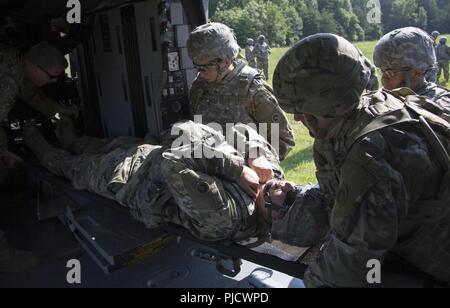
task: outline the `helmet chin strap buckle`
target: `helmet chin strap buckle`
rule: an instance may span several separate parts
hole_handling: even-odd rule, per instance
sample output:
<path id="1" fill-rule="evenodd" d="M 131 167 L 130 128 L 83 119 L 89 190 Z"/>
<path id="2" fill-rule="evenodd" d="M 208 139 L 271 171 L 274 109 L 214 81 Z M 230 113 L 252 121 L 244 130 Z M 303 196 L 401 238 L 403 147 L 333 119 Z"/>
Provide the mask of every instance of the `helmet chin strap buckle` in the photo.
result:
<path id="1" fill-rule="evenodd" d="M 274 184 L 274 183 L 269 184 L 271 185 L 267 185 L 264 189 L 263 196 L 265 204 L 264 207 L 267 211 L 267 217 L 264 217 L 264 214 L 263 217 L 264 221 L 268 224 L 269 228 L 267 241 L 270 243 L 272 242 L 272 235 L 271 230 L 273 222 L 272 216 L 273 210 L 273 206 L 272 201 L 270 197 L 270 190 Z"/>

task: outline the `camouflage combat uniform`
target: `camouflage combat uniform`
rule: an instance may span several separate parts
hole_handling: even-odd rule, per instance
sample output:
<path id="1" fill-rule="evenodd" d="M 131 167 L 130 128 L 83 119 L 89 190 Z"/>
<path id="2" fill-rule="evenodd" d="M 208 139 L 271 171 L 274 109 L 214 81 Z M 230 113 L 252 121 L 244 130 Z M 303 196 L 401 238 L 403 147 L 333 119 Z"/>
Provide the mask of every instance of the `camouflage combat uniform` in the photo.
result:
<path id="1" fill-rule="evenodd" d="M 427 73 L 435 68 L 437 60 L 433 41 L 426 32 L 418 28 L 412 27 L 407 27 L 392 31 L 381 38 L 375 48 L 374 59 L 377 66 L 382 69 L 404 69 L 403 86 L 410 88 L 418 94 L 426 97 L 431 100 L 444 110 L 444 112 L 450 117 L 450 93 L 447 89 L 427 80 Z M 413 88 L 408 72 L 411 68 L 423 73 L 425 78 L 419 82 Z"/>
<path id="2" fill-rule="evenodd" d="M 241 123 L 246 124 L 267 125 L 267 129 L 263 127 L 258 131 L 265 137 L 270 138 L 272 146 L 279 150 L 279 156 L 282 161 L 295 144 L 293 133 L 286 116 L 279 106 L 278 102 L 274 96 L 269 85 L 262 80 L 261 75 L 254 69 L 245 64 L 245 62 L 237 59 L 240 49 L 233 32 L 228 26 L 220 23 L 208 23 L 194 29 L 191 33 L 187 43 L 189 56 L 196 63 L 215 63 L 216 59 L 232 61 L 235 66 L 233 72 L 228 72 L 224 78 L 220 80 L 225 70 L 216 64 L 217 77 L 215 81 L 206 81 L 199 77 L 194 81 L 190 93 L 191 109 L 193 115 L 202 115 L 202 123 L 218 123 L 225 132 L 227 124 Z M 271 130 L 272 124 L 278 125 L 278 130 Z"/>
<path id="3" fill-rule="evenodd" d="M 448 119 L 450 119 L 450 91 L 447 89 L 434 83 L 429 82 L 420 89 L 415 92 L 419 95 L 424 96 L 434 102 L 443 109 L 444 113 L 448 115 Z"/>
<path id="4" fill-rule="evenodd" d="M 203 123 L 217 123 L 221 125 L 223 130 L 225 131 L 227 123 L 241 123 L 245 124 L 254 123 L 257 125 L 260 123 L 267 123 L 267 137 L 272 136 L 272 145 L 275 147 L 278 142 L 280 159 L 283 160 L 295 144 L 293 132 L 286 116 L 280 107 L 270 88 L 260 76 L 256 70 L 248 66 L 242 61 L 238 61 L 233 72 L 228 75 L 224 80 L 213 82 L 208 82 L 198 78 L 193 83 L 190 96 L 192 112 L 195 115 L 202 115 Z M 275 133 L 272 135 L 271 124 L 279 124 L 279 137 Z"/>
<path id="5" fill-rule="evenodd" d="M 439 78 L 443 70 L 445 79 L 448 83 L 449 77 L 449 70 L 450 52 L 450 48 L 447 44 L 447 40 L 446 38 L 442 38 L 440 42 L 436 47 L 436 52 L 439 69 L 437 74 L 438 78 Z"/>
<path id="6" fill-rule="evenodd" d="M 246 145 L 241 153 L 225 141 L 223 136 L 207 126 L 188 121 L 172 126 L 177 137 L 181 131 L 186 138 L 184 144 L 176 144 L 176 137 L 167 135 L 162 146 L 147 144 L 143 140 L 130 137 L 124 137 L 111 140 L 101 140 L 92 138 L 84 139 L 79 143 L 86 145 L 82 155 L 73 155 L 62 149 L 50 148 L 45 151 L 45 155 L 41 158 L 42 164 L 54 174 L 66 177 L 76 189 L 84 189 L 116 201 L 129 209 L 133 216 L 150 228 L 156 227 L 166 223 L 173 223 L 183 226 L 198 238 L 208 240 L 219 240 L 232 238 L 237 240 L 251 236 L 257 231 L 255 222 L 256 212 L 255 202 L 235 183 L 240 178 L 247 153 L 251 153 L 252 149 L 260 149 L 260 154 L 268 158 L 277 174 L 281 174 L 276 154 L 262 137 L 253 130 L 249 137 L 245 137 L 246 126 L 240 125 L 235 128 L 236 138 L 244 141 Z M 200 149 L 211 156 L 196 159 L 195 152 Z"/>
<path id="7" fill-rule="evenodd" d="M 425 77 L 428 82 L 437 83 L 438 81 L 438 74 L 439 70 L 438 65 L 434 67 L 433 67 L 429 70 L 426 72 Z M 436 41 L 438 37 L 441 34 L 437 31 L 432 31 L 431 35 L 433 42 L 433 46 L 435 47 L 437 46 L 437 42 Z"/>
<path id="8" fill-rule="evenodd" d="M 336 287 L 356 287 L 367 286 L 368 262 L 375 259 L 382 263 L 388 253 L 394 253 L 412 265 L 442 281 L 450 282 L 450 199 L 449 182 L 450 170 L 446 170 L 432 144 L 417 122 L 418 115 L 424 114 L 447 131 L 446 137 L 440 136 L 445 148 L 450 151 L 449 124 L 440 118 L 418 107 L 423 99 L 417 96 L 402 97 L 400 93 L 381 90 L 377 92 L 361 96 L 351 112 L 347 110 L 353 103 L 350 95 L 345 102 L 342 95 L 363 93 L 370 67 L 364 64 L 350 43 L 339 37 L 329 34 L 321 34 L 304 39 L 292 48 L 277 66 L 274 80 L 275 92 L 282 106 L 287 112 L 300 113 L 307 112 L 329 118 L 334 112 L 336 119 L 321 135 L 317 134 L 313 148 L 319 186 L 305 188 L 280 222 L 273 225 L 272 231 L 277 237 L 299 245 L 315 245 L 324 237 L 325 229 L 329 229 L 318 257 L 309 267 L 304 277 L 307 287 L 331 286 Z M 315 92 L 307 93 L 305 87 L 320 81 L 324 83 L 318 85 L 326 96 L 316 96 Z M 317 64 L 316 58 L 325 54 L 329 55 L 330 62 Z M 336 92 L 328 92 L 329 87 L 336 87 Z M 335 74 L 330 74 L 329 66 L 333 66 Z M 295 71 L 299 74 L 293 82 Z"/>
<path id="9" fill-rule="evenodd" d="M 256 68 L 256 58 L 254 50 L 253 40 L 252 39 L 248 39 L 247 42 L 245 49 L 245 58 L 249 66 L 253 68 Z"/>
<path id="10" fill-rule="evenodd" d="M 260 40 L 256 43 L 254 48 L 254 52 L 256 56 L 256 61 L 258 69 L 262 71 L 266 80 L 269 79 L 269 70 L 268 72 L 269 64 L 269 60 L 270 48 L 265 39 L 264 40 Z"/>
<path id="11" fill-rule="evenodd" d="M 24 59 L 22 54 L 16 49 L 12 47 L 0 44 L 0 123 L 5 120 L 9 112 L 13 107 L 15 98 L 16 96 L 20 98 L 34 109 L 49 117 L 53 116 L 59 110 L 60 106 L 55 102 L 47 97 L 35 86 L 29 81 L 24 78 Z M 6 149 L 6 139 L 2 128 L 0 126 L 0 149 Z"/>
<path id="12" fill-rule="evenodd" d="M 365 286 L 368 269 L 367 262 L 372 259 L 383 261 L 388 252 L 394 252 L 411 264 L 425 272 L 443 281 L 450 281 L 450 212 L 446 210 L 427 217 L 429 208 L 439 192 L 442 179 L 444 174 L 429 144 L 413 126 L 403 125 L 385 128 L 369 133 L 355 143 L 349 148 L 347 144 L 351 133 L 357 129 L 361 122 L 357 116 L 364 117 L 363 104 L 383 103 L 388 96 L 391 101 L 395 101 L 388 93 L 378 92 L 375 96 L 365 98 L 358 111 L 361 115 L 356 114 L 333 140 L 317 140 L 314 146 L 314 156 L 320 188 L 326 199 L 334 204 L 330 225 L 330 232 L 318 259 L 310 268 L 305 277 L 308 286 L 328 285 L 335 286 Z M 447 139 L 446 146 L 450 151 L 450 145 Z"/>

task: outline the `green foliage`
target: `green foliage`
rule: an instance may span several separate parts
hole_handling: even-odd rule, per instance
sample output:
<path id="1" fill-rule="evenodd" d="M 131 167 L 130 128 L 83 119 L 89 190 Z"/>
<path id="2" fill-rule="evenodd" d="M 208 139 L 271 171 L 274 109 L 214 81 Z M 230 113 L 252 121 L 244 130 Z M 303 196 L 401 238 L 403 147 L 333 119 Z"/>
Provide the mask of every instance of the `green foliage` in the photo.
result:
<path id="1" fill-rule="evenodd" d="M 296 10 L 289 5 L 289 0 L 267 1 L 263 0 L 235 1 L 236 7 L 230 5 L 231 0 L 226 1 L 212 1 L 211 5 L 213 13 L 211 20 L 224 23 L 233 28 L 236 34 L 239 43 L 244 46 L 246 39 L 250 37 L 256 39 L 258 35 L 263 34 L 267 37 L 273 46 L 277 46 L 291 44 L 299 39 L 302 35 L 303 23 Z"/>
<path id="2" fill-rule="evenodd" d="M 423 7 L 419 6 L 416 0 L 394 0 L 392 6 L 390 14 L 389 22 L 387 24 L 387 30 L 391 30 L 402 27 L 405 25 L 420 27 L 425 29 L 427 25 L 427 17 L 426 12 Z"/>
<path id="3" fill-rule="evenodd" d="M 418 26 L 429 32 L 436 30 L 443 32 L 450 32 L 450 24 L 448 20 L 448 13 L 450 9 L 450 1 L 446 0 L 210 0 L 210 12 L 211 20 L 225 23 L 229 25 L 235 30 L 239 43 L 243 46 L 248 37 L 255 38 L 260 34 L 265 34 L 271 46 L 288 46 L 306 36 L 320 32 L 332 32 L 343 36 L 352 41 L 377 40 L 385 33 L 396 28 L 408 26 Z M 376 3 L 381 3 L 381 23 L 377 23 L 367 17 L 372 15 L 373 9 Z"/>

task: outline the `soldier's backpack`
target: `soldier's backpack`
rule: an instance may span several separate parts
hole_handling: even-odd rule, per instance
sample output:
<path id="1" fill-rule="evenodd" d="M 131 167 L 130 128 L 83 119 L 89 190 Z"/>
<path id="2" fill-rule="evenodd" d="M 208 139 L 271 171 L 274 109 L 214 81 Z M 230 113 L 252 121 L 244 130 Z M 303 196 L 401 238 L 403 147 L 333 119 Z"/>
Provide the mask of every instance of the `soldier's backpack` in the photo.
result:
<path id="1" fill-rule="evenodd" d="M 239 101 L 246 109 L 249 114 L 254 114 L 253 97 L 255 95 L 260 91 L 265 89 L 269 91 L 270 93 L 274 94 L 272 87 L 268 83 L 264 81 L 263 74 L 262 72 L 246 65 L 242 70 L 239 75 Z M 248 95 L 251 86 L 255 80 L 259 80 L 263 83 L 264 87 L 261 87 L 261 89 L 252 95 Z"/>
<path id="2" fill-rule="evenodd" d="M 374 94 L 375 100 L 378 96 L 378 103 L 370 104 L 366 107 L 362 122 L 353 132 L 351 132 L 346 145 L 348 149 L 358 140 L 369 133 L 391 126 L 403 123 L 410 123 L 416 127 L 418 131 L 422 132 L 436 156 L 444 172 L 439 192 L 436 200 L 419 200 L 420 206 L 425 209 L 424 214 L 421 220 L 427 221 L 439 219 L 447 215 L 450 211 L 450 122 L 442 113 L 438 106 L 424 96 L 417 96 L 412 90 L 405 88 L 392 91 L 381 90 Z M 447 139 L 447 146 L 444 145 L 439 137 Z"/>

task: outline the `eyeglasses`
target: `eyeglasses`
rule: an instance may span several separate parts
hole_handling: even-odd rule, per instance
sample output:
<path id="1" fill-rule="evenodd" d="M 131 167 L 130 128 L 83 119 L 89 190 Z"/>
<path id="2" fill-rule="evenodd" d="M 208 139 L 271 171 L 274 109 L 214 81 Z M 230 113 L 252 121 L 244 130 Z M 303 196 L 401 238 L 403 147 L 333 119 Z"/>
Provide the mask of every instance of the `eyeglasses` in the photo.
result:
<path id="1" fill-rule="evenodd" d="M 266 208 L 268 212 L 267 215 L 269 217 L 265 218 L 267 224 L 268 223 L 271 227 L 272 223 L 272 210 L 273 204 L 270 196 L 270 192 L 272 188 L 275 184 L 275 181 L 269 181 L 264 188 L 263 195 L 264 200 L 265 204 L 265 208 Z"/>
<path id="2" fill-rule="evenodd" d="M 410 70 L 411 69 L 402 69 L 384 68 L 378 68 L 378 71 L 380 75 L 394 76 L 395 75 L 401 72 L 406 72 Z"/>
<path id="3" fill-rule="evenodd" d="M 200 71 L 203 71 L 211 68 L 214 67 L 219 64 L 221 60 L 220 59 L 216 59 L 206 64 L 198 64 L 194 62 L 193 64 L 196 69 Z"/>
<path id="4" fill-rule="evenodd" d="M 49 80 L 56 81 L 58 79 L 59 75 L 53 75 L 51 74 L 46 70 L 42 67 L 38 65 L 36 65 L 38 68 L 46 74 Z"/>
<path id="5" fill-rule="evenodd" d="M 275 180 L 270 180 L 272 181 L 267 182 L 263 190 L 263 197 L 265 205 L 264 207 L 267 209 L 267 218 L 265 218 L 266 222 L 270 225 L 272 224 L 272 212 L 274 211 L 279 213 L 288 210 L 295 201 L 297 197 L 299 190 L 297 186 L 292 189 L 286 193 L 284 201 L 282 205 L 279 205 L 274 204 L 270 195 L 275 192 L 284 190 L 278 185 L 279 181 Z M 274 205 L 276 206 L 274 210 Z"/>

